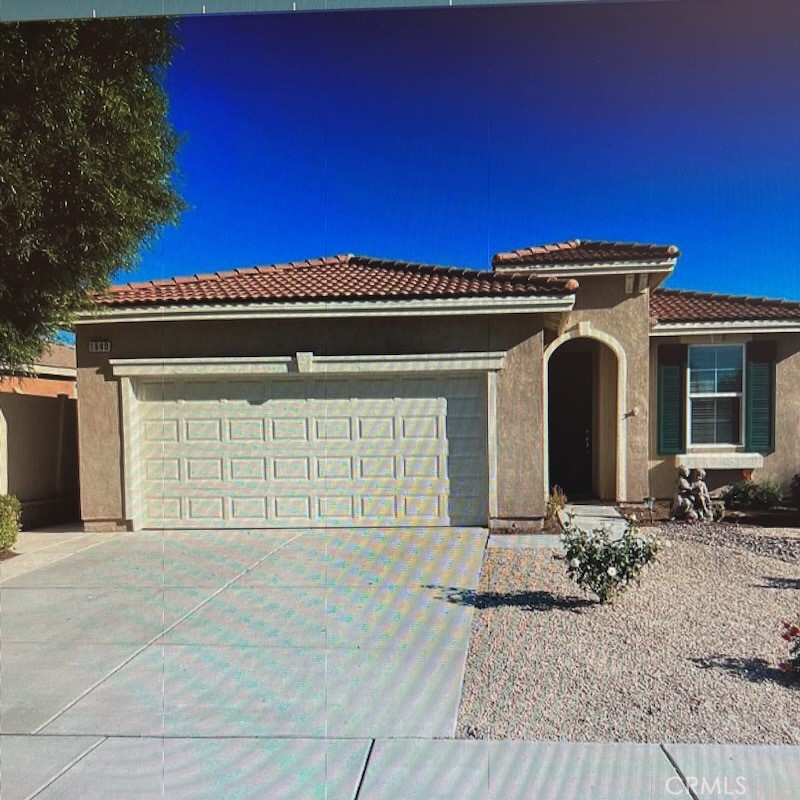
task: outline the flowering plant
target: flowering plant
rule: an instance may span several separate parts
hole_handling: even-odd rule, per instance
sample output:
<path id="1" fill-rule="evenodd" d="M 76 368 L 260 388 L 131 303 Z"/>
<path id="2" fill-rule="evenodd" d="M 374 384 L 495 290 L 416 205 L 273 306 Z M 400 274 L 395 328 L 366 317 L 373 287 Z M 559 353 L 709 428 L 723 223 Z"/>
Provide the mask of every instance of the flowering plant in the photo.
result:
<path id="1" fill-rule="evenodd" d="M 623 534 L 614 535 L 608 525 L 589 532 L 578 528 L 569 517 L 561 537 L 565 552 L 568 576 L 576 581 L 581 588 L 593 592 L 603 604 L 632 584 L 638 584 L 643 567 L 655 559 L 662 542 L 656 537 L 639 533 L 636 516 L 632 516 L 627 522 Z"/>
<path id="2" fill-rule="evenodd" d="M 782 638 L 789 643 L 789 659 L 781 663 L 780 667 L 782 671 L 800 673 L 800 626 L 787 622 L 783 622 L 783 629 Z"/>

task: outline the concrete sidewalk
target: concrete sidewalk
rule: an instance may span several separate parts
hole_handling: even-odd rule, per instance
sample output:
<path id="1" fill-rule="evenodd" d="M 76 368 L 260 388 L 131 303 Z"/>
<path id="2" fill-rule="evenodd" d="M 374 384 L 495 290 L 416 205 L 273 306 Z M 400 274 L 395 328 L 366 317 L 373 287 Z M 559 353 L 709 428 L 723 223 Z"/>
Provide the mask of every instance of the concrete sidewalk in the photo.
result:
<path id="1" fill-rule="evenodd" d="M 800 776 L 800 748 L 699 745 L 618 744 L 430 739 L 194 738 L 0 735 L 0 790 L 3 800 L 50 800 L 72 798 L 87 800 L 294 800 L 301 798 L 344 800 L 669 800 L 674 797 L 701 800 L 736 797 L 746 800 L 796 800 Z"/>

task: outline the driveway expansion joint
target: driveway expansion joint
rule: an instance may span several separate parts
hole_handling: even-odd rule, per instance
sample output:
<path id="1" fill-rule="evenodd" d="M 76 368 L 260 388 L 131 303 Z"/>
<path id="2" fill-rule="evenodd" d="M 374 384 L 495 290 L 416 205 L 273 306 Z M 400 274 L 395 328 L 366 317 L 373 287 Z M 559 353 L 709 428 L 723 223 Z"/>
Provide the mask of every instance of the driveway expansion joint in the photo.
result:
<path id="1" fill-rule="evenodd" d="M 356 789 L 353 800 L 359 800 L 366 776 L 375 745 L 376 741 L 373 737 L 370 743 Z"/>
<path id="2" fill-rule="evenodd" d="M 92 752 L 105 742 L 109 737 L 103 736 L 70 761 L 42 785 L 27 796 L 24 800 L 33 800 L 58 780 Z"/>
<path id="3" fill-rule="evenodd" d="M 678 765 L 672 754 L 668 750 L 665 744 L 661 743 L 659 746 L 661 750 L 670 763 L 680 779 L 687 792 L 693 800 L 701 800 L 689 785 L 687 778 L 682 769 Z"/>

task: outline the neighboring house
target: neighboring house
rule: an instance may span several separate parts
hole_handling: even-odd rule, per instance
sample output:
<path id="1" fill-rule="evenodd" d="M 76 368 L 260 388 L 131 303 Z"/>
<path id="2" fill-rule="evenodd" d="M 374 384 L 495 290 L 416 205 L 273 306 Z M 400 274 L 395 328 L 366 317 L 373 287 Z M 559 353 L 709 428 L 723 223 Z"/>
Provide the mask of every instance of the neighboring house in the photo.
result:
<path id="1" fill-rule="evenodd" d="M 84 315 L 77 328 L 82 514 L 87 529 L 429 524 L 484 525 L 491 520 L 529 521 L 542 515 L 549 486 L 559 483 L 570 496 L 639 501 L 647 496 L 670 497 L 677 464 L 704 466 L 717 484 L 750 471 L 787 482 L 800 467 L 800 304 L 658 289 L 675 267 L 679 251 L 669 246 L 575 241 L 497 254 L 491 272 L 346 256 L 117 286 L 97 299 L 99 316 Z"/>
<path id="2" fill-rule="evenodd" d="M 11 493 L 22 501 L 22 524 L 26 528 L 78 519 L 78 469 L 75 348 L 54 343 L 45 352 L 28 377 L 0 376 L 0 494 Z"/>

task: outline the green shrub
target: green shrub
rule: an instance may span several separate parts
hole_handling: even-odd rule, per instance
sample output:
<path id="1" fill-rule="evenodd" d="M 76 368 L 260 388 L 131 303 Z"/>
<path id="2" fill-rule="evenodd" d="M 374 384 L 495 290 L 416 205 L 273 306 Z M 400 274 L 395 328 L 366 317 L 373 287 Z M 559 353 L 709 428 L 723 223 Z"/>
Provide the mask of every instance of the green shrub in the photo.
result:
<path id="1" fill-rule="evenodd" d="M 782 497 L 782 489 L 780 483 L 774 480 L 766 480 L 759 482 L 748 480 L 742 480 L 732 485 L 724 494 L 722 498 L 727 509 L 754 510 L 768 510 L 780 504 Z"/>
<path id="2" fill-rule="evenodd" d="M 0 495 L 0 550 L 4 550 L 11 547 L 15 544 L 20 527 L 21 505 L 18 499 L 11 495 Z"/>
<path id="3" fill-rule="evenodd" d="M 570 520 L 566 523 L 562 538 L 569 577 L 575 580 L 582 589 L 592 591 L 603 604 L 633 584 L 638 584 L 642 569 L 655 559 L 662 542 L 654 537 L 639 533 L 636 516 L 627 521 L 625 530 L 621 536 L 613 536 L 608 526 L 588 532 L 579 528 Z"/>
<path id="4" fill-rule="evenodd" d="M 546 515 L 548 519 L 554 518 L 557 513 L 565 508 L 568 502 L 568 499 L 563 489 L 557 485 L 552 487 L 550 494 L 548 497 L 546 507 Z"/>

